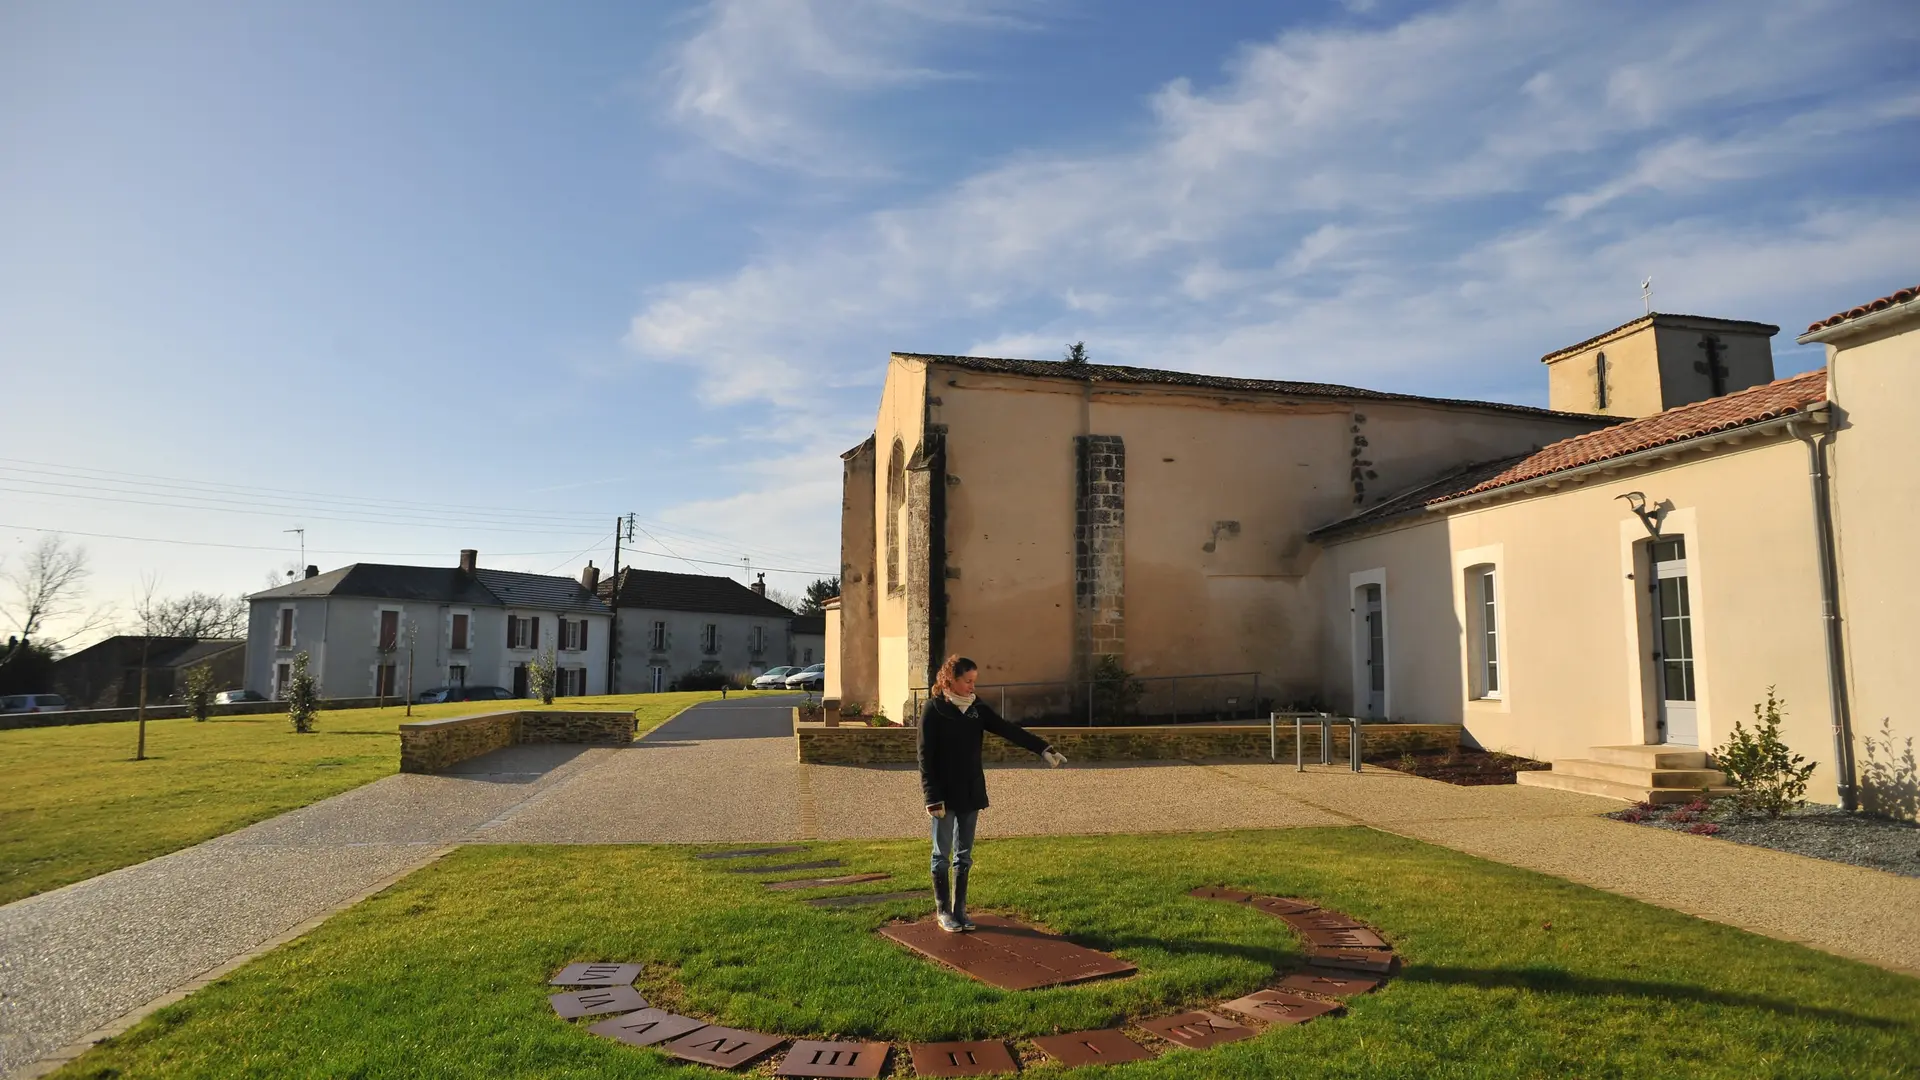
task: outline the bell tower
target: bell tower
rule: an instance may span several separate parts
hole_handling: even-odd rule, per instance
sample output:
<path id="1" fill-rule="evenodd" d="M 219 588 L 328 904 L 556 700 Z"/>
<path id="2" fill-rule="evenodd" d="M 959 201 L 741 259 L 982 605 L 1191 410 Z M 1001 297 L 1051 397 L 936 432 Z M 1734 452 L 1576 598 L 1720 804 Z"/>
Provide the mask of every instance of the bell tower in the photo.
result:
<path id="1" fill-rule="evenodd" d="M 1775 380 L 1770 340 L 1780 330 L 1774 324 L 1653 312 L 1580 343 L 1541 357 L 1548 369 L 1550 407 L 1554 410 L 1638 418 Z"/>

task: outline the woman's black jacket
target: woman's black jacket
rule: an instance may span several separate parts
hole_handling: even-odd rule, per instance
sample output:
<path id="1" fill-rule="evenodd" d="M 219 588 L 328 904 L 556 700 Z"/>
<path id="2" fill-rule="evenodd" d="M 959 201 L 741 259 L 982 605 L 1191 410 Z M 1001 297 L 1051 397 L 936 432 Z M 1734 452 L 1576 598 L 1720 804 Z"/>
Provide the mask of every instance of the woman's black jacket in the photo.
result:
<path id="1" fill-rule="evenodd" d="M 921 718 L 918 736 L 918 761 L 926 805 L 944 803 L 949 813 L 962 814 L 982 810 L 989 805 L 982 763 L 983 734 L 988 731 L 1038 754 L 1049 748 L 1044 740 L 997 715 L 986 703 L 976 700 L 964 714 L 942 695 L 928 701 Z"/>

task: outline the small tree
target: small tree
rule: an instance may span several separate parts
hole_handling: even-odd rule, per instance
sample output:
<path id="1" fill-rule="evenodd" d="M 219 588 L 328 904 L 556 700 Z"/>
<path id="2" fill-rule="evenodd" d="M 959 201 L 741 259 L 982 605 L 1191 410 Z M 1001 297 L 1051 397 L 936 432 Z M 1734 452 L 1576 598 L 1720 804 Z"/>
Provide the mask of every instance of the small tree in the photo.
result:
<path id="1" fill-rule="evenodd" d="M 207 720 L 214 691 L 212 670 L 208 665 L 202 664 L 188 669 L 184 680 L 183 697 L 190 715 L 199 723 Z"/>
<path id="2" fill-rule="evenodd" d="M 1089 361 L 1088 353 L 1084 341 L 1078 341 L 1066 347 L 1062 362 L 1071 365 L 1086 365 Z"/>
<path id="3" fill-rule="evenodd" d="M 310 733 L 314 730 L 317 714 L 320 707 L 318 686 L 308 668 L 309 656 L 304 650 L 294 657 L 288 682 L 284 692 L 288 707 L 289 719 L 295 733 Z"/>
<path id="4" fill-rule="evenodd" d="M 1095 666 L 1091 690 L 1095 716 L 1101 720 L 1118 720 L 1133 717 L 1146 690 L 1144 683 L 1123 667 L 1119 657 L 1107 653 L 1101 656 Z"/>
<path id="5" fill-rule="evenodd" d="M 1765 702 L 1754 705 L 1756 729 L 1749 733 L 1738 720 L 1728 742 L 1714 751 L 1715 762 L 1739 791 L 1737 798 L 1742 808 L 1763 810 L 1772 818 L 1803 804 L 1808 779 L 1817 765 L 1792 751 L 1778 736 L 1785 703 L 1776 698 L 1774 687 L 1769 686 Z"/>
<path id="6" fill-rule="evenodd" d="M 557 661 L 554 650 L 550 647 L 547 651 L 528 664 L 528 682 L 530 695 L 540 700 L 542 704 L 549 705 L 553 703 L 556 679 Z"/>
<path id="7" fill-rule="evenodd" d="M 839 596 L 841 592 L 841 581 L 838 575 L 830 578 L 816 579 L 807 587 L 805 596 L 797 610 L 804 615 L 820 614 L 827 600 Z"/>

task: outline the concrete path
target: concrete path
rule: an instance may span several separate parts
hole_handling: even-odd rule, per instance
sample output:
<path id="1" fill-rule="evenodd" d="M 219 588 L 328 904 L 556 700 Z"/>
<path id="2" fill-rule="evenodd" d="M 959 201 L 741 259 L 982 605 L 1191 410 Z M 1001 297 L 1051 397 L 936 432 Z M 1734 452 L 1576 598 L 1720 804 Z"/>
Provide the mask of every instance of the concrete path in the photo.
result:
<path id="1" fill-rule="evenodd" d="M 491 754 L 442 776 L 398 775 L 183 851 L 0 908 L 0 1078 L 21 1075 L 29 1064 L 222 964 L 246 955 L 460 843 L 698 843 L 924 836 L 926 827 L 914 768 L 807 766 L 797 764 L 787 706 L 762 701 L 711 703 L 688 711 L 627 748 L 522 747 Z M 1920 880 L 1601 819 L 1619 803 L 1580 794 L 1520 786 L 1459 788 L 1394 772 L 1267 764 L 1171 762 L 994 767 L 988 780 L 994 805 L 982 817 L 982 836 L 1368 825 L 1888 967 L 1920 974 L 1920 925 L 1892 913 L 1920 911 Z"/>

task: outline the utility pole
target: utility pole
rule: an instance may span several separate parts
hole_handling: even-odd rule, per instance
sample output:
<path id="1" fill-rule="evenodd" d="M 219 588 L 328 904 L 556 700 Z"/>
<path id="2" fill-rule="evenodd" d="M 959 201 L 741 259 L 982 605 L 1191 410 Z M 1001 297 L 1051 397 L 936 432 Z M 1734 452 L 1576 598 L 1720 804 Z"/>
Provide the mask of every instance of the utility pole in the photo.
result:
<path id="1" fill-rule="evenodd" d="M 618 638 L 619 628 L 617 619 L 620 589 L 620 564 L 621 544 L 623 536 L 627 542 L 632 542 L 635 525 L 635 514 L 630 512 L 623 517 L 617 517 L 614 538 L 615 545 L 612 564 L 609 606 L 611 613 L 608 637 L 607 694 L 617 693 Z"/>

